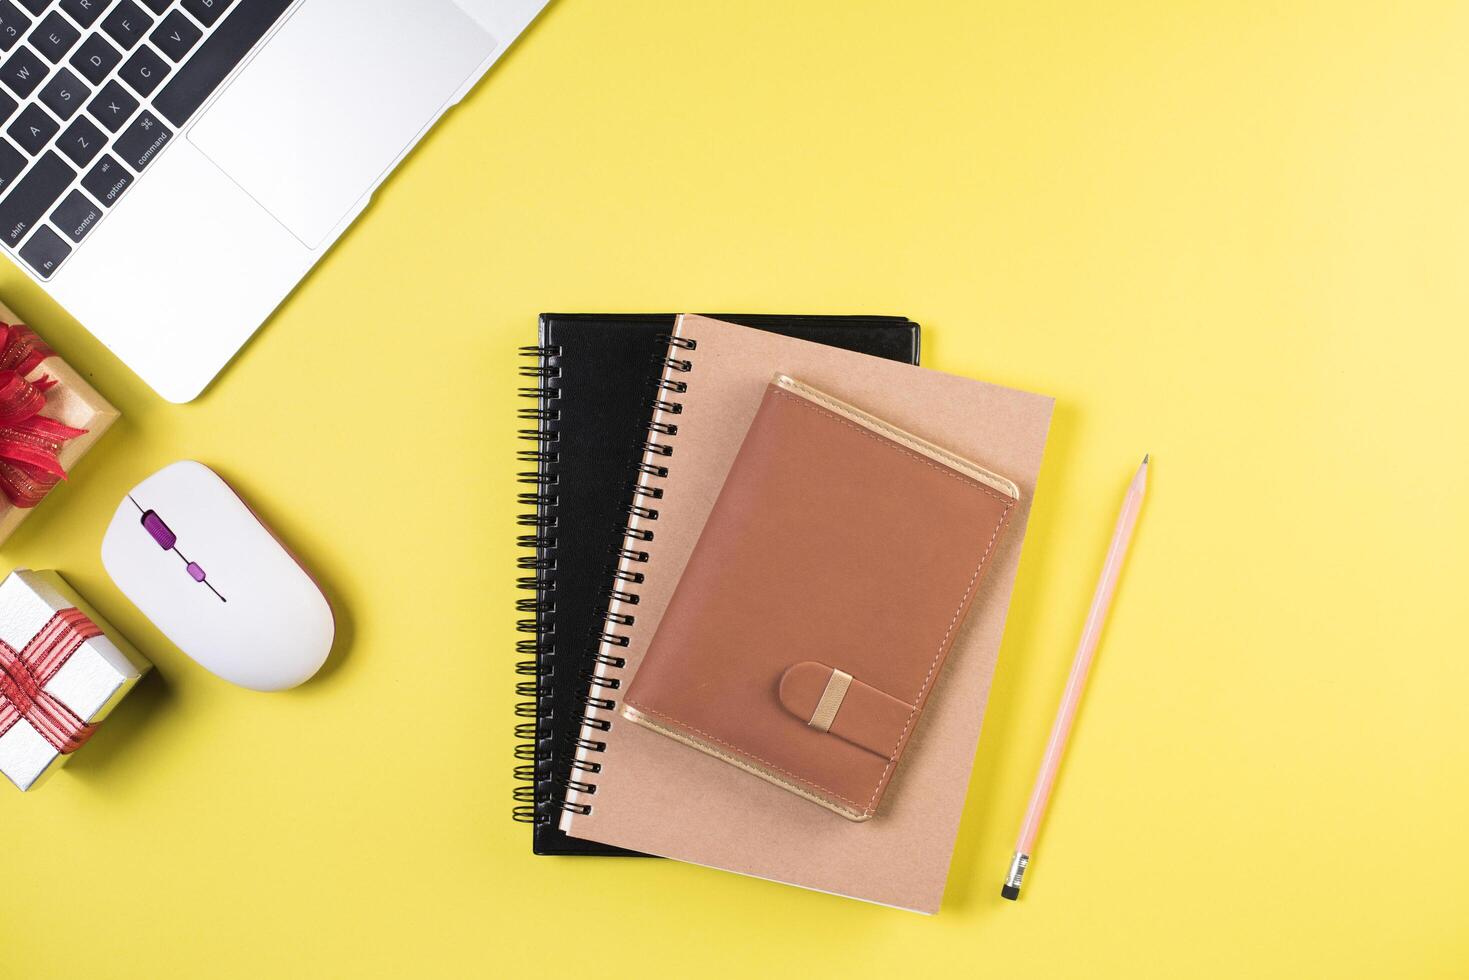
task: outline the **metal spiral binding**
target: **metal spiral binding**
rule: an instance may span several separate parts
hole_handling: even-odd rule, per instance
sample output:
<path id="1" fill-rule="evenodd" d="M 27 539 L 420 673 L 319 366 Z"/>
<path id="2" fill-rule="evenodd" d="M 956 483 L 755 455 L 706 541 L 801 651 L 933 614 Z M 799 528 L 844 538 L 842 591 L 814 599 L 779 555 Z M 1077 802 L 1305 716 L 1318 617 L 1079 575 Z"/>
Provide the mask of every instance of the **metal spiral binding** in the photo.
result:
<path id="1" fill-rule="evenodd" d="M 517 474 L 518 483 L 534 488 L 518 494 L 518 503 L 530 509 L 518 516 L 517 525 L 529 531 L 518 536 L 516 544 L 530 552 L 518 558 L 517 588 L 534 594 L 516 602 L 518 632 L 527 635 L 517 642 L 516 717 L 524 720 L 515 725 L 515 780 L 513 818 L 518 822 L 545 823 L 544 803 L 552 797 L 550 720 L 551 700 L 550 680 L 554 669 L 554 588 L 557 514 L 558 450 L 560 348 L 555 346 L 529 346 L 520 348 L 520 356 L 537 359 L 533 365 L 522 365 L 519 376 L 536 381 L 535 386 L 519 388 L 519 396 L 535 400 L 535 406 L 518 409 L 518 418 L 536 426 L 518 430 L 518 438 L 535 443 L 537 447 L 517 452 L 518 461 L 535 467 Z"/>
<path id="2" fill-rule="evenodd" d="M 584 753 L 604 753 L 607 744 L 594 736 L 611 729 L 614 721 L 597 713 L 615 714 L 617 699 L 609 694 L 621 689 L 622 679 L 612 675 L 626 666 L 626 660 L 615 652 L 629 645 L 629 638 L 616 629 L 635 624 L 635 615 L 619 610 L 639 603 L 637 588 L 645 582 L 645 573 L 631 567 L 648 562 L 649 555 L 637 545 L 654 540 L 654 532 L 638 525 L 659 520 L 656 502 L 664 497 L 663 489 L 646 483 L 646 477 L 665 478 L 669 468 L 660 461 L 673 455 L 673 446 L 664 440 L 677 436 L 678 425 L 658 420 L 661 415 L 681 415 L 682 403 L 671 398 L 688 391 L 687 383 L 674 377 L 692 371 L 692 362 L 673 353 L 696 350 L 696 340 L 666 335 L 657 338 L 668 345 L 668 350 L 656 359 L 661 368 L 647 405 L 656 414 L 646 426 L 648 434 L 642 445 L 643 455 L 627 488 L 630 497 L 622 509 L 628 520 L 618 526 L 622 537 L 610 576 L 611 584 L 603 593 L 609 602 L 600 612 L 601 625 L 593 632 L 598 645 L 589 665 L 579 675 L 587 690 L 581 701 L 584 711 L 580 729 L 567 746 L 574 774 L 555 779 L 562 792 L 554 802 L 560 808 L 579 815 L 591 814 L 592 805 L 566 799 L 566 790 L 588 795 L 596 793 L 596 783 L 583 777 L 600 773 L 603 764 L 579 757 Z"/>

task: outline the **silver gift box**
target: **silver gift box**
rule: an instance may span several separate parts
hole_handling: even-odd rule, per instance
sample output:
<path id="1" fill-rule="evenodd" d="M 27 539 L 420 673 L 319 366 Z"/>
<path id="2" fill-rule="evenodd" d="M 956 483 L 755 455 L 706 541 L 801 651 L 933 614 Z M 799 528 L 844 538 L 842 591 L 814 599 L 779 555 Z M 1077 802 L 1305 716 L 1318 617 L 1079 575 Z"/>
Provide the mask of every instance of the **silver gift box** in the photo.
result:
<path id="1" fill-rule="evenodd" d="M 42 687 L 87 724 L 100 723 L 151 666 L 54 572 L 16 569 L 0 583 L 0 640 L 19 653 L 52 619 L 57 612 L 74 606 L 88 617 L 104 634 L 85 640 Z M 0 771 L 24 792 L 31 789 L 69 760 L 72 754 L 59 752 L 23 715 L 0 736 Z"/>

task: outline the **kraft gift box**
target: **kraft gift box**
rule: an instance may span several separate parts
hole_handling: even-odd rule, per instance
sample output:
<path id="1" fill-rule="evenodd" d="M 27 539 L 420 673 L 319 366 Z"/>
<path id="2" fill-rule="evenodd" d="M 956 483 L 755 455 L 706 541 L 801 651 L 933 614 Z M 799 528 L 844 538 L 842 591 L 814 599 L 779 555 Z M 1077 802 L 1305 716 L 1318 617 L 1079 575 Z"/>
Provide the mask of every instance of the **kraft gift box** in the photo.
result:
<path id="1" fill-rule="evenodd" d="M 40 344 L 37 353 L 44 355 L 37 363 L 33 356 L 22 362 L 24 381 L 44 389 L 45 404 L 38 413 L 41 418 L 81 431 L 78 435 L 66 439 L 54 453 L 62 469 L 69 473 L 117 418 L 121 414 L 65 361 L 32 335 L 29 342 Z M 0 493 L 0 544 L 34 511 L 34 506 L 19 505 L 4 493 Z M 0 333 L 14 342 L 20 342 L 16 335 L 23 331 L 29 336 L 29 331 L 4 303 L 0 301 Z M 34 444 L 35 434 L 16 431 L 0 420 L 0 449 L 6 443 Z M 0 467 L 14 465 L 5 461 L 4 453 L 0 450 Z"/>
<path id="2" fill-rule="evenodd" d="M 17 569 L 0 582 L 0 771 L 24 792 L 34 788 L 69 760 L 151 666 L 54 572 Z"/>

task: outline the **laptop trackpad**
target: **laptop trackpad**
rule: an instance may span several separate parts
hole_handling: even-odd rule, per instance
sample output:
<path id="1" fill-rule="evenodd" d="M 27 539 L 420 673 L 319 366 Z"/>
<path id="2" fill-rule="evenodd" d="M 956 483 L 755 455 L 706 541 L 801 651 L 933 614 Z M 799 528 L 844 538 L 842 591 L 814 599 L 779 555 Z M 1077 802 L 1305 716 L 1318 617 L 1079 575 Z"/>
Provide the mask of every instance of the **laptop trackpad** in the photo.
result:
<path id="1" fill-rule="evenodd" d="M 491 52 L 496 42 L 451 0 L 306 0 L 193 126 L 188 138 L 310 248 L 317 249 Z"/>

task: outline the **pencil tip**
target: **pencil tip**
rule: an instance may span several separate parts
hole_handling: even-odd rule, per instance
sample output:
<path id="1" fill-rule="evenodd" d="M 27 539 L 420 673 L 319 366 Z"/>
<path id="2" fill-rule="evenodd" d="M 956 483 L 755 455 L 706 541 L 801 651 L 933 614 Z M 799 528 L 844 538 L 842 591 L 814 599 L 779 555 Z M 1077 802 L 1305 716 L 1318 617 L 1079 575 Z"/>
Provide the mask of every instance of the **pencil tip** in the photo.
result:
<path id="1" fill-rule="evenodd" d="M 1150 458 L 1150 454 L 1146 454 L 1142 462 L 1142 465 L 1147 465 Z"/>

